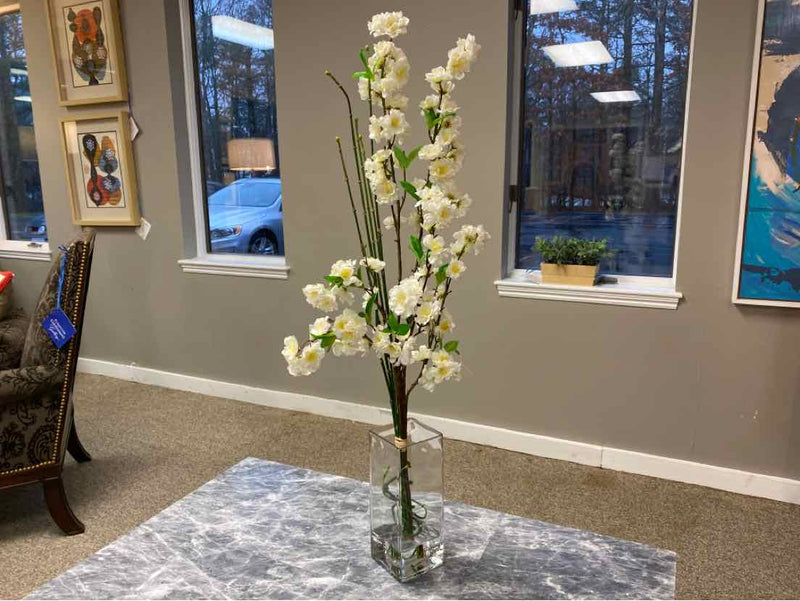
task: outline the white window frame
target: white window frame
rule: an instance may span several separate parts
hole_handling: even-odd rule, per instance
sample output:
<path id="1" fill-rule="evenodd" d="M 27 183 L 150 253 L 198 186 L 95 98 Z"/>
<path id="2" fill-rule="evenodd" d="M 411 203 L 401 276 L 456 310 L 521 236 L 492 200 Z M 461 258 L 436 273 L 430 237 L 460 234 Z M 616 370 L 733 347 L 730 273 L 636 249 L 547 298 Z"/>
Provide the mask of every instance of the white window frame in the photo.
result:
<path id="1" fill-rule="evenodd" d="M 676 218 L 676 229 L 672 277 L 605 275 L 598 284 L 592 287 L 545 284 L 541 282 L 541 271 L 516 269 L 516 235 L 517 205 L 507 192 L 504 201 L 504 211 L 506 226 L 507 246 L 502 267 L 503 278 L 494 282 L 501 297 L 520 298 L 676 310 L 683 296 L 677 289 L 677 273 L 681 234 L 682 210 L 685 194 L 685 180 L 688 128 L 691 106 L 698 5 L 701 0 L 693 0 L 692 31 L 690 43 L 680 180 Z M 514 54 L 510 63 L 509 75 L 512 79 L 509 89 L 513 96 L 509 105 L 510 115 L 507 156 L 508 168 L 512 182 L 516 182 L 519 135 L 519 113 L 522 109 L 520 89 L 522 82 L 522 50 L 515 36 L 511 50 Z M 520 35 L 521 24 L 519 5 L 524 11 L 524 2 L 516 3 L 512 13 L 514 20 L 514 36 Z"/>
<path id="2" fill-rule="evenodd" d="M 208 251 L 208 230 L 206 222 L 205 194 L 203 180 L 203 171 L 196 94 L 196 84 L 194 50 L 191 22 L 192 16 L 189 0 L 179 0 L 182 43 L 188 138 L 192 181 L 193 211 L 195 227 L 196 257 L 179 260 L 179 265 L 185 273 L 253 277 L 271 279 L 288 279 L 289 270 L 285 256 L 277 257 L 244 255 L 240 254 L 213 254 Z"/>
<path id="3" fill-rule="evenodd" d="M 5 197 L 0 192 L 0 258 L 7 259 L 27 260 L 49 262 L 52 256 L 48 242 L 34 242 L 22 240 L 10 240 L 6 222 Z M 0 16 L 16 12 L 22 12 L 20 2 L 0 1 Z"/>

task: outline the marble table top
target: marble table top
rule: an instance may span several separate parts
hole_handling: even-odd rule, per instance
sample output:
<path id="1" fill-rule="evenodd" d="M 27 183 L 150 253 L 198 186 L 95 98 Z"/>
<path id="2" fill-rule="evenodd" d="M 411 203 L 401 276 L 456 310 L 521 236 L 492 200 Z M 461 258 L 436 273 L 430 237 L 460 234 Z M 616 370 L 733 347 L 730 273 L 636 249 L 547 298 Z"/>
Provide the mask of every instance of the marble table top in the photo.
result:
<path id="1" fill-rule="evenodd" d="M 494 599 L 653 599 L 674 597 L 676 556 L 671 552 L 565 527 L 456 503 L 445 504 L 445 565 L 411 583 L 401 585 L 370 558 L 367 483 L 249 457 L 76 566 L 29 595 L 29 599 L 421 599 L 451 598 Z"/>

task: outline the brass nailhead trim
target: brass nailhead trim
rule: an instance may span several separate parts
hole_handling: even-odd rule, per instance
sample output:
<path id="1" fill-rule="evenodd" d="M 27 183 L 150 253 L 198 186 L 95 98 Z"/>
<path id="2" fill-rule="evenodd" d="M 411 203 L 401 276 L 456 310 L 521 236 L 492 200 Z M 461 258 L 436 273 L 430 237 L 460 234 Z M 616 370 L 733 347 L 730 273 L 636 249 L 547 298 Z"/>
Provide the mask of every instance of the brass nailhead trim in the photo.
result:
<path id="1" fill-rule="evenodd" d="M 8 475 L 25 472 L 44 467 L 57 464 L 58 452 L 61 446 L 58 444 L 63 424 L 64 416 L 69 397 L 68 384 L 68 379 L 72 356 L 73 357 L 76 340 L 75 337 L 69 344 L 65 368 L 64 381 L 62 385 L 62 389 L 56 435 L 56 441 L 53 452 L 49 461 L 43 462 L 35 465 L 18 468 L 8 471 L 0 472 L 0 476 Z M 83 243 L 83 251 L 79 267 L 78 282 L 78 298 L 74 308 L 72 317 L 73 323 L 77 322 L 79 308 L 83 299 L 83 292 L 82 287 L 88 255 L 89 244 Z"/>

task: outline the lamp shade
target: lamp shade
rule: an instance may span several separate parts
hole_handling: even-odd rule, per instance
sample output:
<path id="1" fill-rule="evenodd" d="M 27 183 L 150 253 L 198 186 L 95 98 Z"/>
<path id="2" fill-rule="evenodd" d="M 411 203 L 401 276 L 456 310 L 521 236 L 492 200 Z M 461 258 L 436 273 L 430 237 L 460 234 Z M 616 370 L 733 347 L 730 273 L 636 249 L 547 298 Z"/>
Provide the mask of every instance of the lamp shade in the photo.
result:
<path id="1" fill-rule="evenodd" d="M 229 167 L 230 171 L 273 171 L 276 166 L 274 146 L 272 139 L 260 138 L 252 138 L 250 139 L 234 139 L 229 141 L 227 146 Z"/>

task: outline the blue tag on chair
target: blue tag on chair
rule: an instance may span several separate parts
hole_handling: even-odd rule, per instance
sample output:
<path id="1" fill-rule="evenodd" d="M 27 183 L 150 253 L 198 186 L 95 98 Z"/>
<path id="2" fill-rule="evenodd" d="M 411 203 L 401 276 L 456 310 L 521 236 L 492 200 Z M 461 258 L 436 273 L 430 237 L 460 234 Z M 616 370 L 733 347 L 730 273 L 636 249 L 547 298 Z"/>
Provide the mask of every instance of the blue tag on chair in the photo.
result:
<path id="1" fill-rule="evenodd" d="M 56 347 L 60 349 L 74 336 L 76 332 L 75 328 L 65 313 L 59 308 L 55 308 L 43 321 L 42 326 Z"/>
<path id="2" fill-rule="evenodd" d="M 64 283 L 67 257 L 67 248 L 63 246 L 60 247 L 61 255 L 59 279 L 56 300 L 56 308 L 42 321 L 42 326 L 56 347 L 60 350 L 75 335 L 76 329 L 70 320 L 61 308 L 62 295 Z"/>

